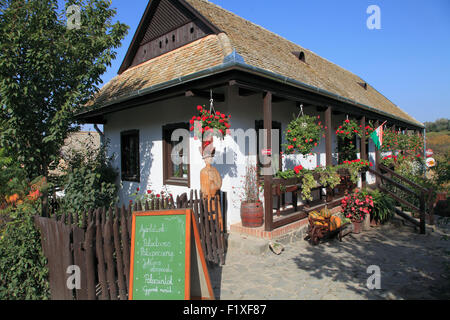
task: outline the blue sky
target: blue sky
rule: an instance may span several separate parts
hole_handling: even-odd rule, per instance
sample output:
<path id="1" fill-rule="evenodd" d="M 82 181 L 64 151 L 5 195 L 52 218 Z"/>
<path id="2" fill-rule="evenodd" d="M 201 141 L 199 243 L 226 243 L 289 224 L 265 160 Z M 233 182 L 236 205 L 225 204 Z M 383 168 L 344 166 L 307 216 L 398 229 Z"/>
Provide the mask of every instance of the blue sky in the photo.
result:
<path id="1" fill-rule="evenodd" d="M 284 37 L 316 53 L 330 61 L 356 74 L 373 86 L 390 100 L 419 121 L 432 121 L 442 117 L 450 118 L 450 1 L 446 0 L 423 1 L 407 0 L 384 1 L 348 0 L 344 1 L 324 0 L 212 0 L 216 4 L 236 14 Z M 117 58 L 102 78 L 105 83 L 116 75 L 147 4 L 149 0 L 112 0 L 112 7 L 117 8 L 116 19 L 130 26 L 129 33 L 118 52 Z M 381 30 L 369 30 L 365 24 L 369 16 L 366 12 L 369 5 L 378 5 L 381 11 Z"/>

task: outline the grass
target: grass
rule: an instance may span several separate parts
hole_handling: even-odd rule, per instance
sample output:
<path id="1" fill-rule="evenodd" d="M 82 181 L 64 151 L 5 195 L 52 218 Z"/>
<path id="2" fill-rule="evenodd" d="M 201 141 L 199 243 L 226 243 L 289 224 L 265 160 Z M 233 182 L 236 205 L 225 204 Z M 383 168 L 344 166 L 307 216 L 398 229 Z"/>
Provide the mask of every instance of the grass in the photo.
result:
<path id="1" fill-rule="evenodd" d="M 450 131 L 443 131 L 439 132 L 429 132 L 426 137 L 427 149 L 430 148 L 434 151 L 434 155 L 437 156 L 445 154 L 445 153 L 450 151 Z"/>

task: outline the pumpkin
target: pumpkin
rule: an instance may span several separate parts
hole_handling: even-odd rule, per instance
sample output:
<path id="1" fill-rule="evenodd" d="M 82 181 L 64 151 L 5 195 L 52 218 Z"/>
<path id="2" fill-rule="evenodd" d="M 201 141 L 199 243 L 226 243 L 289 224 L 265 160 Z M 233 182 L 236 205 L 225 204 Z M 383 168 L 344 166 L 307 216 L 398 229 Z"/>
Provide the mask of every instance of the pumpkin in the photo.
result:
<path id="1" fill-rule="evenodd" d="M 330 231 L 336 230 L 342 226 L 342 220 L 337 216 L 331 216 L 330 221 Z"/>
<path id="2" fill-rule="evenodd" d="M 320 211 L 320 215 L 325 218 L 330 218 L 332 215 L 331 211 L 326 208 L 324 208 Z"/>
<path id="3" fill-rule="evenodd" d="M 309 217 L 312 219 L 319 220 L 325 220 L 325 218 L 315 211 L 309 213 Z M 315 225 L 328 226 L 328 225 L 329 224 L 324 221 L 313 221 L 313 222 Z"/>

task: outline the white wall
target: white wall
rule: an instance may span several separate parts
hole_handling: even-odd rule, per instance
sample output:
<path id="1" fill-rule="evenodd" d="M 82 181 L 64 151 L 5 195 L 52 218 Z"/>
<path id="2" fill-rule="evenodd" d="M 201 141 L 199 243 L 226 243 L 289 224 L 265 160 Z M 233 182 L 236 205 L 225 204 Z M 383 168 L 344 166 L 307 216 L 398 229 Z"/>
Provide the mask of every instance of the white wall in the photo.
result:
<path id="1" fill-rule="evenodd" d="M 197 112 L 196 106 L 200 104 L 209 108 L 209 101 L 204 99 L 180 97 L 111 114 L 107 118 L 107 123 L 104 127 L 105 137 L 110 141 L 109 154 L 114 154 L 114 164 L 120 171 L 120 132 L 129 130 L 138 129 L 140 136 L 140 183 L 132 182 L 121 182 L 120 199 L 121 204 L 127 204 L 131 198 L 131 194 L 139 187 L 142 194 L 148 189 L 157 192 L 163 190 L 162 125 L 180 122 L 188 122 Z M 256 154 L 249 155 L 249 148 L 240 146 L 231 136 L 227 136 L 223 141 L 215 140 L 216 154 L 214 166 L 218 169 L 223 181 L 221 190 L 227 193 L 228 202 L 227 223 L 232 224 L 240 221 L 240 203 L 237 190 L 242 184 L 247 160 L 256 163 Z M 225 93 L 225 102 L 215 104 L 215 109 L 226 114 L 232 114 L 230 124 L 233 129 L 241 129 L 246 130 L 255 128 L 255 120 L 263 120 L 263 100 L 261 94 L 245 97 L 240 97 L 235 86 L 228 86 Z M 283 169 L 290 169 L 299 164 L 309 169 L 326 164 L 325 147 L 325 141 L 323 137 L 320 144 L 312 151 L 313 155 L 288 155 L 283 158 Z M 200 171 L 204 166 L 199 149 L 201 145 L 200 141 L 195 141 L 191 134 L 190 145 L 190 188 L 200 190 Z M 273 103 L 273 120 L 282 123 L 282 143 L 284 143 L 284 132 L 288 123 L 299 111 L 294 102 Z M 167 190 L 175 196 L 190 190 L 185 187 L 167 185 Z M 304 112 L 309 115 L 320 116 L 320 120 L 324 125 L 324 112 L 317 112 L 315 108 L 305 108 Z M 333 116 L 332 132 L 345 120 L 345 115 Z M 370 142 L 369 148 L 369 159 L 374 163 L 374 144 Z M 336 164 L 336 138 L 333 134 L 332 148 Z M 234 160 L 231 164 L 224 163 L 227 157 Z"/>

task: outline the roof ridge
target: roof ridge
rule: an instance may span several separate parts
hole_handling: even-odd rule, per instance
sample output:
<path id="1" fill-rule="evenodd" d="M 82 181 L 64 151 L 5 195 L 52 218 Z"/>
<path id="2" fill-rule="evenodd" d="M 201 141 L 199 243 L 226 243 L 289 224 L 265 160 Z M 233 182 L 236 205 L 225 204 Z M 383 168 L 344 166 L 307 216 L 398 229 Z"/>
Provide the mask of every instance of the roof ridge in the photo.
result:
<path id="1" fill-rule="evenodd" d="M 304 47 L 299 44 L 292 41 L 287 38 L 268 29 L 256 23 L 242 17 L 233 12 L 218 5 L 210 1 L 206 0 L 187 0 L 188 2 L 191 1 L 201 1 L 209 4 L 216 7 L 221 10 L 238 18 L 239 19 L 244 20 L 248 22 L 256 27 L 261 29 L 265 31 L 266 32 L 270 33 L 277 37 L 282 39 L 304 50 L 306 50 L 313 54 L 319 58 L 326 61 L 331 64 L 332 64 L 346 72 L 348 72 L 352 74 L 361 80 L 367 82 L 361 78 L 361 77 L 339 65 L 323 57 L 310 49 Z M 226 34 L 225 30 L 223 32 Z M 231 38 L 230 41 L 232 42 Z M 194 9 L 196 9 L 195 6 Z"/>

